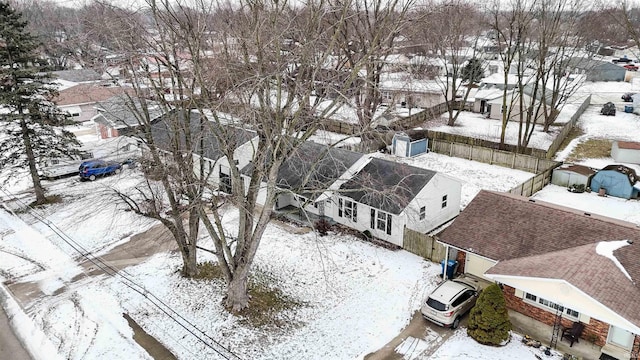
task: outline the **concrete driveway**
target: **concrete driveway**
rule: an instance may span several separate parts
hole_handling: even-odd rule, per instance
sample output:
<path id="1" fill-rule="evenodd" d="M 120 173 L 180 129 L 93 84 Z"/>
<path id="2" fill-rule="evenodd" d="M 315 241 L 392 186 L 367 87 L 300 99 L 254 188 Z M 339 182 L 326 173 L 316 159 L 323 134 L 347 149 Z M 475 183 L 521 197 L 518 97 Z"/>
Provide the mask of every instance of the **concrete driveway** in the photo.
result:
<path id="1" fill-rule="evenodd" d="M 425 320 L 419 310 L 414 313 L 410 322 L 406 328 L 398 335 L 382 348 L 375 352 L 369 354 L 364 357 L 365 360 L 390 360 L 413 359 L 422 359 L 427 358 L 437 350 L 455 331 L 451 329 L 441 327 Z M 462 320 L 460 326 L 466 326 L 468 315 L 465 315 Z"/>

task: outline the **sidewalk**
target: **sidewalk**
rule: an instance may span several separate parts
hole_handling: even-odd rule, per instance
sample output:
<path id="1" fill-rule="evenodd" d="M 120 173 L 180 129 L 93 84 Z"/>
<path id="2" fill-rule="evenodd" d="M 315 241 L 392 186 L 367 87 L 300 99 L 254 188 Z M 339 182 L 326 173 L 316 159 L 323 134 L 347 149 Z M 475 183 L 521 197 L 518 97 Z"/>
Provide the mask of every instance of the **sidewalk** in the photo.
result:
<path id="1" fill-rule="evenodd" d="M 30 356 L 14 333 L 4 308 L 0 306 L 0 359 L 25 360 L 31 360 Z"/>

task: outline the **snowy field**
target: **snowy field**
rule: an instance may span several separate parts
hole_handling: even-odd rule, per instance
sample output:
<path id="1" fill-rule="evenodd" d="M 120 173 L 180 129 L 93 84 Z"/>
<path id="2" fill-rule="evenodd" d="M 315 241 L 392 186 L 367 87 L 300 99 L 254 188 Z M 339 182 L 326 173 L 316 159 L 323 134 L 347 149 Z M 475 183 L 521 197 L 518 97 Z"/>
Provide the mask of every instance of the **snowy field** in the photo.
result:
<path id="1" fill-rule="evenodd" d="M 488 119 L 481 114 L 467 111 L 462 111 L 458 117 L 454 126 L 450 126 L 446 124 L 448 120 L 448 114 L 443 114 L 440 118 L 430 121 L 425 124 L 429 130 L 453 134 L 482 139 L 500 143 L 501 125 L 501 120 Z M 529 146 L 534 148 L 546 150 L 553 141 L 561 129 L 561 126 L 551 126 L 548 133 L 542 132 L 542 126 L 536 124 L 536 129 L 531 138 Z M 515 145 L 517 145 L 519 129 L 519 123 L 515 121 L 510 121 L 507 126 L 505 137 L 505 143 Z"/>
<path id="2" fill-rule="evenodd" d="M 218 342 L 244 359 L 359 359 L 381 348 L 405 327 L 427 294 L 437 283 L 439 266 L 405 251 L 391 251 L 362 242 L 350 236 L 335 234 L 320 238 L 311 233 L 296 235 L 273 224 L 268 227 L 256 259 L 256 274 L 266 277 L 302 306 L 282 313 L 281 318 L 292 325 L 284 329 L 253 328 L 237 317 L 229 315 L 221 306 L 223 291 L 221 284 L 212 281 L 204 284 L 181 278 L 177 273 L 181 260 L 176 254 L 160 254 L 141 264 L 126 269 L 126 276 L 156 296 Z M 2 210 L 0 221 L 0 233 L 4 234 L 0 248 L 0 273 L 5 280 L 34 282 L 45 295 L 25 306 L 31 323 L 16 305 L 8 308 L 20 322 L 18 328 L 23 338 L 32 339 L 35 328 L 47 335 L 31 346 L 34 352 L 55 349 L 61 359 L 149 359 L 148 355 L 133 339 L 133 332 L 121 314 L 125 312 L 181 359 L 216 359 L 215 351 L 200 342 L 119 279 L 105 276 L 76 280 L 82 269 L 75 265 L 78 255 L 54 231 L 65 234 L 86 249 L 101 254 L 151 226 L 155 223 L 122 210 L 110 189 L 131 187 L 143 179 L 137 170 L 127 169 L 117 176 L 106 177 L 95 182 L 81 182 L 74 177 L 45 183 L 51 192 L 61 195 L 64 201 L 40 210 L 38 214 L 51 223 L 45 224 L 26 214 L 22 214 L 22 221 Z M 426 166 L 473 182 L 465 184 L 466 199 L 470 199 L 483 183 L 497 190 L 512 176 L 517 184 L 532 175 L 517 171 L 505 177 L 503 168 L 435 154 L 426 154 L 407 161 L 417 166 Z M 467 348 L 469 352 L 488 351 L 495 358 L 511 358 L 512 348 L 498 349 L 479 345 L 462 334 L 452 338 L 455 344 L 437 352 L 437 359 L 457 357 Z M 237 221 L 237 214 L 231 210 L 225 217 L 225 227 L 232 233 Z M 414 348 L 412 359 L 428 359 L 420 355 Z M 532 350 L 513 342 L 515 346 L 526 352 Z M 56 359 L 48 353 L 38 358 Z M 205 240 L 202 245 L 207 248 L 213 246 Z M 30 201 L 23 193 L 22 201 Z"/>
<path id="3" fill-rule="evenodd" d="M 296 235 L 272 223 L 267 230 L 256 259 L 255 274 L 266 277 L 303 306 L 281 313 L 280 318 L 291 325 L 285 328 L 253 328 L 237 317 L 229 315 L 221 306 L 223 291 L 220 283 L 213 281 L 203 283 L 181 278 L 177 273 L 181 260 L 177 254 L 160 254 L 139 265 L 127 268 L 126 277 L 144 288 L 222 345 L 229 348 L 242 359 L 360 359 L 382 347 L 405 327 L 425 296 L 437 283 L 439 266 L 404 251 L 390 251 L 339 233 L 320 238 L 311 233 Z M 50 241 L 53 237 L 36 224 L 30 225 L 4 211 L 0 211 L 0 227 L 3 237 L 0 269 L 5 278 L 34 280 L 49 295 L 65 286 L 65 291 L 55 296 L 45 296 L 28 305 L 27 312 L 33 323 L 23 320 L 18 326 L 19 332 L 30 334 L 34 331 L 27 326 L 34 324 L 45 333 L 48 340 L 34 345 L 37 349 L 56 349 L 60 359 L 151 359 L 133 339 L 132 331 L 122 314 L 127 313 L 181 359 L 216 359 L 215 351 L 197 340 L 119 278 L 103 276 L 73 281 L 80 270 L 74 263 L 74 254 Z M 535 359 L 535 352 L 515 341 L 505 348 L 495 348 L 478 345 L 461 330 L 430 357 L 423 357 L 413 351 L 413 359 L 451 359 L 470 354 L 482 354 L 498 359 Z M 101 240 L 99 235 L 91 237 L 71 220 L 88 221 L 70 202 L 69 206 L 62 206 L 45 212 L 47 218 L 55 219 L 60 230 L 72 238 L 94 248 L 103 248 L 114 241 Z M 75 179 L 60 180 L 55 184 L 72 200 L 90 197 L 84 185 L 130 187 L 137 178 L 134 169 L 96 182 L 75 184 Z M 128 224 L 130 233 L 143 232 L 150 224 L 127 212 L 117 221 Z M 231 209 L 224 217 L 226 228 L 232 232 L 237 222 L 237 213 Z M 90 226 L 101 226 L 95 234 L 118 233 L 119 229 L 100 224 L 98 220 Z M 37 260 L 37 266 L 21 258 L 8 262 L 8 253 L 16 253 Z M 103 220 L 112 209 L 95 215 Z M 56 359 L 52 354 L 42 355 L 41 359 Z M 206 241 L 201 244 L 206 248 L 212 245 Z M 14 305 L 9 311 L 20 312 Z"/>

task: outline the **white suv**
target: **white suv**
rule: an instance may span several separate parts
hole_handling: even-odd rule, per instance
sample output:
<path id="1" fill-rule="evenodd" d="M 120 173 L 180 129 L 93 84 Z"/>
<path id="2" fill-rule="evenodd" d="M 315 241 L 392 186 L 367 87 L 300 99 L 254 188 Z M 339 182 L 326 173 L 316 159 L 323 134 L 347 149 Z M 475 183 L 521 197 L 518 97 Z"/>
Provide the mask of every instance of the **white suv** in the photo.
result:
<path id="1" fill-rule="evenodd" d="M 447 280 L 439 284 L 434 291 L 430 294 L 421 308 L 421 312 L 424 318 L 441 326 L 450 327 L 454 329 L 458 327 L 462 315 L 469 311 L 475 305 L 480 289 L 476 286 L 457 279 L 453 280 Z"/>

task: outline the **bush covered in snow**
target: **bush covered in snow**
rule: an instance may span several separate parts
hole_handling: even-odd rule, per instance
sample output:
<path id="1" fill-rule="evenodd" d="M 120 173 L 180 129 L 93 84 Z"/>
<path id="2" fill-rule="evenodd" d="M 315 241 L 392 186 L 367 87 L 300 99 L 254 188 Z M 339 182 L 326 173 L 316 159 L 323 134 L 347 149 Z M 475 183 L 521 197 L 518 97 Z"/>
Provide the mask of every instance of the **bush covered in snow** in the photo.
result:
<path id="1" fill-rule="evenodd" d="M 509 338 L 509 332 L 512 328 L 505 302 L 504 296 L 500 287 L 494 283 L 483 290 L 478 299 L 475 306 L 471 310 L 468 325 L 468 335 L 475 339 L 479 343 L 487 345 L 503 345 Z"/>

